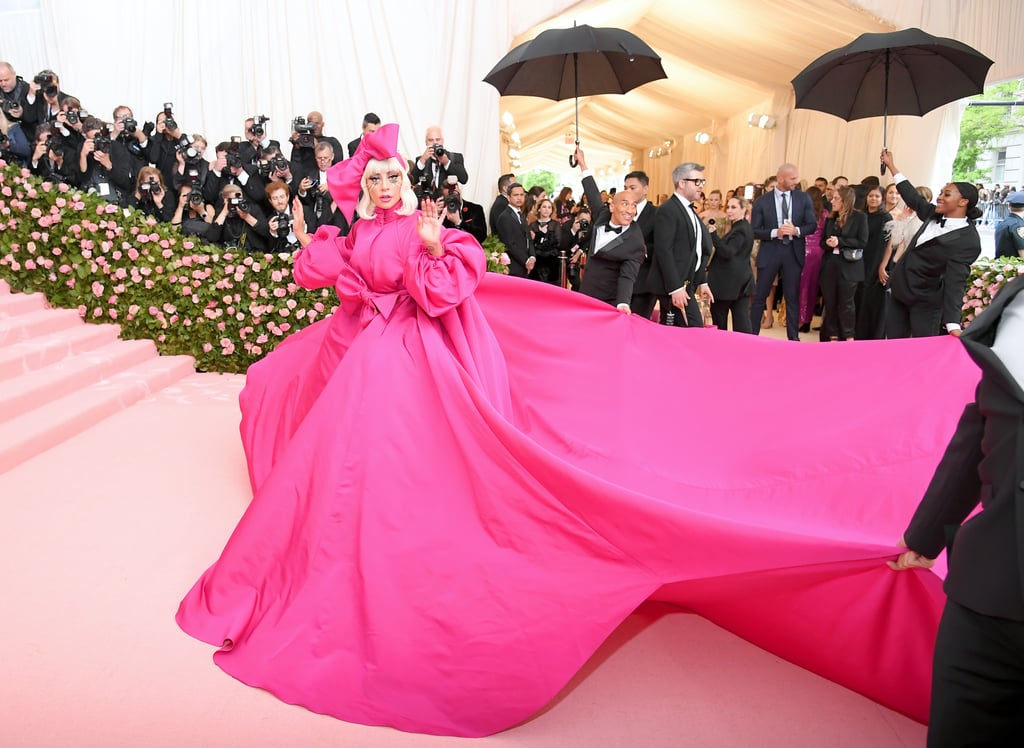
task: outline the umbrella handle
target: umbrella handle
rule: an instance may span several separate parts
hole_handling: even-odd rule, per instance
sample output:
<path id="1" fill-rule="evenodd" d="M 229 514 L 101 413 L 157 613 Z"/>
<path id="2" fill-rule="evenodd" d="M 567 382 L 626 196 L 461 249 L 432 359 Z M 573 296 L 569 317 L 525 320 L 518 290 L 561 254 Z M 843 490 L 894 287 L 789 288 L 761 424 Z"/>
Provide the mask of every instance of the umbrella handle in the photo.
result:
<path id="1" fill-rule="evenodd" d="M 568 158 L 569 159 L 569 163 L 571 168 L 575 168 L 579 165 L 578 164 L 573 154 L 570 154 Z"/>

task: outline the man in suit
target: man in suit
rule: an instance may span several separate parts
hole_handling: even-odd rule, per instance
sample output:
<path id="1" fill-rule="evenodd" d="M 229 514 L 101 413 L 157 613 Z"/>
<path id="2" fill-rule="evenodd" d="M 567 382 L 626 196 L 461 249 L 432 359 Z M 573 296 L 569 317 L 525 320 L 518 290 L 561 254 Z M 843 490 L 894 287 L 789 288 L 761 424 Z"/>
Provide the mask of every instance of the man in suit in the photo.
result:
<path id="1" fill-rule="evenodd" d="M 469 181 L 462 154 L 450 151 L 444 147 L 445 140 L 441 127 L 434 125 L 427 129 L 425 137 L 426 149 L 413 165 L 410 171 L 410 180 L 414 185 L 418 184 L 422 186 L 425 194 L 437 195 L 450 174 L 455 176 L 462 185 Z"/>
<path id="2" fill-rule="evenodd" d="M 982 372 L 974 402 L 966 405 L 953 437 L 900 543 L 909 549 L 888 565 L 896 570 L 930 567 L 944 546 L 948 548 L 949 571 L 943 588 L 948 596 L 935 643 L 928 746 L 1017 745 L 1024 734 L 1024 485 L 1024 345 L 1024 275 L 1005 284 L 991 303 L 971 324 L 960 338 Z M 964 522 L 980 502 L 983 509 Z"/>
<path id="3" fill-rule="evenodd" d="M 706 266 L 711 248 L 711 241 L 696 212 L 693 201 L 697 199 L 706 180 L 703 176 L 704 166 L 688 161 L 675 167 L 672 174 L 675 191 L 657 210 L 655 216 L 653 257 L 645 289 L 659 298 L 661 324 L 702 327 L 703 321 L 699 306 L 692 297 L 698 293 L 708 302 L 714 301 L 706 280 Z"/>
<path id="4" fill-rule="evenodd" d="M 515 175 L 512 173 L 502 174 L 497 183 L 498 194 L 493 202 L 488 215 L 488 224 L 492 233 L 497 233 L 497 224 L 499 216 L 506 210 L 509 204 L 508 193 L 509 186 L 516 181 Z"/>
<path id="5" fill-rule="evenodd" d="M 775 277 L 781 274 L 781 282 L 786 303 L 787 335 L 788 340 L 798 341 L 800 281 L 805 255 L 805 238 L 817 229 L 817 220 L 810 197 L 796 188 L 799 182 L 799 171 L 795 165 L 787 163 L 777 168 L 775 188 L 756 201 L 753 207 L 751 223 L 756 237 L 761 242 L 756 261 L 757 279 L 753 304 L 751 308 L 751 328 L 756 335 L 761 329 L 761 320 Z"/>
<path id="6" fill-rule="evenodd" d="M 525 188 L 519 183 L 510 184 L 508 196 L 509 206 L 498 217 L 496 232 L 500 240 L 505 246 L 510 260 L 509 275 L 525 278 L 532 269 L 536 260 L 534 255 L 528 226 L 522 211 L 526 195 Z"/>
<path id="7" fill-rule="evenodd" d="M 483 206 L 463 199 L 461 195 L 461 187 L 453 177 L 450 177 L 443 187 L 443 194 L 438 203 L 438 214 L 443 216 L 442 226 L 449 228 L 456 228 L 471 234 L 480 244 L 486 239 L 487 233 Z"/>
<path id="8" fill-rule="evenodd" d="M 322 113 L 318 111 L 310 111 L 305 120 L 305 124 L 312 127 L 312 142 L 300 137 L 295 127 L 300 122 L 298 118 L 293 122 L 293 128 L 290 138 L 292 146 L 290 160 L 293 174 L 308 175 L 317 171 L 317 165 L 315 159 L 315 147 L 322 143 L 328 143 L 332 148 L 335 163 L 345 158 L 345 152 L 341 143 L 334 136 L 323 135 L 324 121 Z"/>
<path id="9" fill-rule="evenodd" d="M 656 207 L 647 200 L 649 185 L 649 177 L 644 171 L 633 171 L 625 176 L 623 190 L 631 193 L 637 204 L 634 221 L 641 230 L 646 249 L 646 254 L 638 273 L 630 303 L 631 311 L 649 320 L 657 300 L 656 295 L 645 290 L 653 259 L 654 233 Z"/>
<path id="10" fill-rule="evenodd" d="M 585 294 L 605 302 L 628 314 L 632 312 L 630 304 L 637 275 L 646 252 L 641 229 L 634 221 L 636 214 L 636 200 L 632 190 L 624 190 L 617 193 L 606 208 L 600 202 L 600 191 L 586 164 L 584 152 L 578 146 L 574 157 L 581 169 L 583 186 L 589 205 L 600 205 L 591 230 L 586 269 L 582 280 L 581 291 Z"/>
<path id="11" fill-rule="evenodd" d="M 892 174 L 900 195 L 908 206 L 916 212 L 923 224 L 892 268 L 889 279 L 891 295 L 887 311 L 885 331 L 887 338 L 938 336 L 944 330 L 958 336 L 961 330 L 962 302 L 971 265 L 981 253 L 980 237 L 972 221 L 982 215 L 977 207 L 978 193 L 974 184 L 959 182 L 946 184 L 937 196 L 935 206 L 927 201 L 894 165 L 892 154 L 885 149 L 880 158 Z"/>
<path id="12" fill-rule="evenodd" d="M 360 136 L 348 143 L 347 147 L 348 153 L 348 157 L 352 157 L 361 141 L 363 136 L 370 132 L 374 132 L 380 127 L 381 123 L 379 116 L 374 113 L 370 112 L 365 114 L 362 123 L 362 131 Z"/>

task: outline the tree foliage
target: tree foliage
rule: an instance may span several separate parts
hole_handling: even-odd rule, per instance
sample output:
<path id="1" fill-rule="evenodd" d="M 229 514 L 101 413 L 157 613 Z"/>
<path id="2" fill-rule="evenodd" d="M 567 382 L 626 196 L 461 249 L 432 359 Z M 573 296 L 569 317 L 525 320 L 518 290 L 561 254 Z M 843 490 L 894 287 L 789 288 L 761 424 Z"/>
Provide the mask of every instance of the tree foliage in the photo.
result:
<path id="1" fill-rule="evenodd" d="M 557 189 L 560 183 L 558 175 L 549 171 L 540 169 L 536 169 L 524 173 L 517 176 L 520 183 L 524 186 L 527 191 L 535 186 L 539 186 L 543 187 L 548 195 L 552 195 Z"/>
<path id="2" fill-rule="evenodd" d="M 962 119 L 960 146 L 953 165 L 953 180 L 973 183 L 991 181 L 991 169 L 980 169 L 977 163 L 995 141 L 1015 131 L 1024 129 L 1024 110 L 1009 105 L 1005 107 L 991 106 L 968 106 Z M 988 101 L 998 100 L 1019 101 L 1024 97 L 1024 80 L 1012 80 L 986 87 L 984 92 L 972 99 Z"/>

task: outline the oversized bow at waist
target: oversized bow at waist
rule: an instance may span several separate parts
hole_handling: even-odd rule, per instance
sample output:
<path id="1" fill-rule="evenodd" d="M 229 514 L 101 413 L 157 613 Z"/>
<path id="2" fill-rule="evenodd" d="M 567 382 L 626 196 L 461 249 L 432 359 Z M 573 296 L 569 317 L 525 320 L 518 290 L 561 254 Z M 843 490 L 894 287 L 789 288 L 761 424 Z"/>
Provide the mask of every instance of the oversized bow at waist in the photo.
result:
<path id="1" fill-rule="evenodd" d="M 389 292 L 375 292 L 370 290 L 363 279 L 347 266 L 337 278 L 336 287 L 342 309 L 350 315 L 358 314 L 361 327 L 366 327 L 378 313 L 387 320 L 402 300 L 410 297 L 404 288 Z"/>

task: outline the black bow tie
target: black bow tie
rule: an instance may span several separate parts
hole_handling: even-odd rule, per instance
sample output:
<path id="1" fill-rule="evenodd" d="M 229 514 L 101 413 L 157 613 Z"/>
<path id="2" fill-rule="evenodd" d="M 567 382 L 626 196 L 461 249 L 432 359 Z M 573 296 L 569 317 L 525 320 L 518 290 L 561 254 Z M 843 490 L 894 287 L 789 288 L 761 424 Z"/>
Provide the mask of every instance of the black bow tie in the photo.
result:
<path id="1" fill-rule="evenodd" d="M 939 224 L 940 227 L 944 227 L 947 219 L 944 216 L 936 215 L 934 217 L 934 221 Z"/>
<path id="2" fill-rule="evenodd" d="M 605 226 L 605 230 L 612 233 L 616 234 L 620 234 L 624 228 L 621 226 L 614 227 L 609 224 Z"/>

